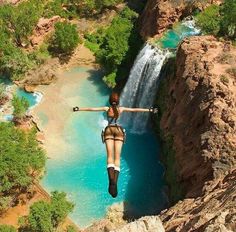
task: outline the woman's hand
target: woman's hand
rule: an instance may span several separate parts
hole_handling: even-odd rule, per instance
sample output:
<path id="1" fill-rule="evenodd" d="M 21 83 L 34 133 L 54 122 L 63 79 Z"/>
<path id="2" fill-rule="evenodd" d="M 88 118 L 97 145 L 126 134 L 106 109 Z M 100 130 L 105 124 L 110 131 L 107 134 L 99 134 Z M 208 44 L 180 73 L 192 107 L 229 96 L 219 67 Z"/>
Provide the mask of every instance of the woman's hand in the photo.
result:
<path id="1" fill-rule="evenodd" d="M 151 107 L 149 110 L 151 113 L 156 114 L 158 113 L 158 108 Z"/>
<path id="2" fill-rule="evenodd" d="M 79 107 L 77 106 L 75 107 L 73 107 L 73 112 L 79 111 Z"/>

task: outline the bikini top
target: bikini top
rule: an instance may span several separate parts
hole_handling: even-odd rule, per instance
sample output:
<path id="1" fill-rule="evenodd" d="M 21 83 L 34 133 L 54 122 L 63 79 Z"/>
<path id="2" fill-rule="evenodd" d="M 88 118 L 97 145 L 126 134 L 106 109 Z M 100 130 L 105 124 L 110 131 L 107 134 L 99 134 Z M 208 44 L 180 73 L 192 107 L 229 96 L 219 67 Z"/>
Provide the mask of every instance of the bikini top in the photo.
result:
<path id="1" fill-rule="evenodd" d="M 117 118 L 114 117 L 115 115 L 113 111 L 112 107 L 109 107 L 109 108 L 107 112 L 107 118 L 109 126 L 111 124 L 117 124 L 117 119 L 118 121 L 119 117 Z M 119 107 L 117 107 L 118 111 L 119 113 Z"/>

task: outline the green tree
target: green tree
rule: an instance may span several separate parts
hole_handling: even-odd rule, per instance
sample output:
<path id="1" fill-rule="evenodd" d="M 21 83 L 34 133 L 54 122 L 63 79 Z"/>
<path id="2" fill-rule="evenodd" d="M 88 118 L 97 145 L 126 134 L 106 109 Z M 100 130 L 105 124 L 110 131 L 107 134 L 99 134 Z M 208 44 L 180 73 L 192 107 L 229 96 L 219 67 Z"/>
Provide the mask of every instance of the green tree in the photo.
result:
<path id="1" fill-rule="evenodd" d="M 104 66 L 109 73 L 116 70 L 118 66 L 119 65 L 120 65 L 126 54 L 129 48 L 129 38 L 131 34 L 133 27 L 134 27 L 133 22 L 137 18 L 137 14 L 128 8 L 126 8 L 120 15 L 113 20 L 111 26 L 107 29 L 104 38 L 103 36 L 103 41 L 100 47 L 100 49 L 96 54 L 98 59 Z"/>
<path id="2" fill-rule="evenodd" d="M 222 16 L 221 25 L 221 30 L 223 34 L 225 34 L 230 37 L 234 39 L 236 38 L 236 1 L 234 0 L 225 0 L 222 6 L 222 8 L 220 12 Z"/>
<path id="3" fill-rule="evenodd" d="M 220 19 L 221 21 L 219 10 L 219 6 L 217 5 L 212 5 L 208 7 L 202 12 L 200 13 L 196 16 L 196 21 L 198 26 L 202 29 L 204 33 L 209 34 L 217 35 L 220 29 Z"/>
<path id="4" fill-rule="evenodd" d="M 38 146 L 38 142 L 36 140 L 36 132 L 33 130 L 28 133 L 14 127 L 13 123 L 5 123 L 1 122 L 0 125 L 0 184 L 0 197 L 3 194 L 8 196 L 16 194 L 20 192 L 29 188 L 34 180 L 38 178 L 42 173 L 46 160 L 44 151 Z"/>
<path id="5" fill-rule="evenodd" d="M 5 33 L 0 33 L 0 71 L 3 73 L 7 74 L 12 80 L 20 79 L 25 72 L 31 67 L 32 67 L 32 61 L 30 61 L 26 53 L 24 53 L 21 49 L 16 47 L 14 43 L 12 42 L 10 37 Z"/>
<path id="6" fill-rule="evenodd" d="M 60 192 L 54 191 L 56 192 L 52 192 L 51 203 L 52 221 L 54 227 L 56 227 L 62 222 L 63 222 L 67 215 L 73 210 L 74 206 L 74 204 L 73 204 L 66 199 L 66 193 L 62 192 Z"/>
<path id="7" fill-rule="evenodd" d="M 60 192 L 54 191 L 56 192 L 52 192 L 51 202 L 39 201 L 33 204 L 30 208 L 30 212 L 28 216 L 22 220 L 21 224 L 23 224 L 21 228 L 28 228 L 29 231 L 40 232 L 50 232 L 55 231 L 60 223 L 62 223 L 70 212 L 71 212 L 74 206 L 71 202 L 67 201 L 65 192 Z"/>
<path id="8" fill-rule="evenodd" d="M 15 95 L 13 97 L 12 104 L 14 109 L 13 114 L 14 118 L 18 119 L 22 119 L 24 118 L 29 107 L 29 102 L 23 97 L 21 97 L 21 98 Z"/>
<path id="9" fill-rule="evenodd" d="M 16 232 L 16 230 L 13 226 L 5 225 L 0 225 L 0 232 Z"/>
<path id="10" fill-rule="evenodd" d="M 12 13 L 11 17 L 9 19 L 9 28 L 13 34 L 15 40 L 18 45 L 21 45 L 24 40 L 27 40 L 27 37 L 31 34 L 37 23 L 43 11 L 43 5 L 41 0 L 32 0 L 28 1 L 24 1 L 18 5 L 17 5 L 16 9 L 13 10 Z"/>
<path id="11" fill-rule="evenodd" d="M 64 53 L 68 54 L 72 52 L 77 46 L 79 42 L 79 38 L 76 26 L 66 22 L 59 22 L 55 24 L 55 33 L 53 37 L 52 46 L 54 51 L 58 53 Z"/>
<path id="12" fill-rule="evenodd" d="M 53 231 L 53 227 L 51 219 L 52 215 L 50 203 L 48 203 L 44 201 L 39 201 L 35 203 L 30 207 L 30 213 L 28 217 L 29 229 L 31 229 L 31 231 L 38 232 L 51 232 Z"/>
<path id="13" fill-rule="evenodd" d="M 0 214 L 2 213 L 10 207 L 12 199 L 12 197 L 8 196 L 1 196 L 0 199 Z"/>

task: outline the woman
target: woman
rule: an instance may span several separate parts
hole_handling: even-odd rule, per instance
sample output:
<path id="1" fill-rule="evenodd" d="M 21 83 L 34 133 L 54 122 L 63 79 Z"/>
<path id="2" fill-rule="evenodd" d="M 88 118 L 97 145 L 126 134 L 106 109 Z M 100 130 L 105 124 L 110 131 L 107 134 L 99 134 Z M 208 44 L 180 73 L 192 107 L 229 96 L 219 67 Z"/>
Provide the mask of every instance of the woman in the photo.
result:
<path id="1" fill-rule="evenodd" d="M 72 111 L 103 111 L 107 112 L 108 125 L 102 133 L 102 137 L 103 141 L 106 145 L 107 155 L 107 168 L 109 180 L 109 186 L 108 190 L 112 197 L 116 198 L 117 194 L 117 183 L 120 170 L 120 157 L 122 146 L 125 140 L 125 132 L 123 128 L 119 125 L 118 120 L 120 116 L 123 112 L 151 112 L 156 113 L 158 109 L 154 108 L 146 109 L 148 108 L 135 108 L 119 107 L 119 97 L 118 93 L 113 92 L 110 96 L 109 100 L 110 106 L 99 107 L 93 108 L 86 108 L 74 107 Z"/>

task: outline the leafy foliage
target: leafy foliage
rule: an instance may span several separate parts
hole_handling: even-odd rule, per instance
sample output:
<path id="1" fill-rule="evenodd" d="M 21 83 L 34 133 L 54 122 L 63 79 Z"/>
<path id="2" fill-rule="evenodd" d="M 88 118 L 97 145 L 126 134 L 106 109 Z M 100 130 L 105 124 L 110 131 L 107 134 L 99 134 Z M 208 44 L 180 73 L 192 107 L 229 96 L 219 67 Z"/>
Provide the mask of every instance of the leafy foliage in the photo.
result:
<path id="1" fill-rule="evenodd" d="M 28 133 L 14 127 L 13 123 L 0 123 L 0 182 L 0 195 L 4 194 L 8 194 L 16 193 L 23 190 L 28 188 L 31 184 L 34 179 L 41 173 L 44 167 L 45 163 L 45 155 L 42 149 L 39 147 L 35 137 L 35 131 L 33 130 Z"/>
<path id="2" fill-rule="evenodd" d="M 16 230 L 13 226 L 5 225 L 0 225 L 0 231 L 3 232 L 16 232 Z"/>
<path id="3" fill-rule="evenodd" d="M 66 232 L 77 232 L 77 229 L 73 226 L 69 225 L 71 226 L 68 226 Z"/>
<path id="4" fill-rule="evenodd" d="M 72 5 L 77 5 L 77 10 L 80 15 L 92 16 L 90 15 L 92 14 L 100 13 L 106 8 L 108 8 L 116 5 L 124 1 L 122 0 L 67 0 L 67 4 L 68 3 Z"/>
<path id="5" fill-rule="evenodd" d="M 39 232 L 52 232 L 53 228 L 51 221 L 51 208 L 49 203 L 44 201 L 39 201 L 35 203 L 30 207 L 30 213 L 28 217 L 29 227 L 32 231 Z"/>
<path id="6" fill-rule="evenodd" d="M 67 18 L 76 17 L 76 8 L 75 4 L 71 5 L 70 4 L 67 8 L 63 7 L 64 3 L 68 3 L 70 1 L 62 0 L 52 0 L 54 1 L 49 1 L 44 8 L 44 12 L 43 15 L 48 18 L 52 17 L 56 15 L 58 15 L 63 18 Z"/>
<path id="7" fill-rule="evenodd" d="M 0 199 L 0 213 L 2 213 L 6 210 L 11 206 L 12 198 L 13 197 L 7 196 L 2 196 Z"/>
<path id="8" fill-rule="evenodd" d="M 14 109 L 13 114 L 15 118 L 19 118 L 20 119 L 25 117 L 26 111 L 27 111 L 29 106 L 29 102 L 23 97 L 21 98 L 15 95 L 13 97 L 12 104 Z"/>
<path id="9" fill-rule="evenodd" d="M 138 15 L 133 11 L 126 7 L 118 16 L 114 18 L 110 26 L 106 29 L 99 29 L 95 34 L 87 35 L 85 37 L 89 43 L 85 43 L 90 49 L 94 50 L 97 60 L 105 67 L 107 75 L 103 79 L 108 86 L 113 88 L 116 84 L 118 74 L 120 79 L 124 79 L 126 76 L 132 64 L 134 59 L 142 44 L 143 43 L 137 31 L 135 23 L 137 19 Z"/>
<path id="10" fill-rule="evenodd" d="M 197 22 L 198 25 L 202 28 L 203 32 L 207 33 L 208 34 L 212 34 L 217 35 L 220 29 L 220 21 L 219 6 L 217 5 L 212 5 L 208 7 L 204 11 L 196 16 Z"/>
<path id="11" fill-rule="evenodd" d="M 221 11 L 220 10 L 222 16 L 221 25 L 221 29 L 222 33 L 226 34 L 227 35 L 231 38 L 236 39 L 236 1 L 234 0 L 225 0 L 223 5 Z"/>
<path id="12" fill-rule="evenodd" d="M 55 24 L 55 33 L 53 37 L 52 48 L 53 46 L 53 51 L 57 53 L 70 53 L 75 49 L 79 42 L 79 40 L 78 33 L 76 29 L 76 25 L 73 25 L 69 23 L 65 22 L 59 22 Z"/>
<path id="13" fill-rule="evenodd" d="M 50 232 L 57 228 L 60 223 L 64 221 L 66 217 L 73 209 L 74 205 L 66 199 L 66 195 L 64 192 L 60 192 L 54 191 L 56 192 L 52 192 L 51 202 L 39 201 L 35 203 L 30 207 L 30 211 L 29 215 L 24 222 L 26 224 L 22 226 L 29 229 L 29 231 L 42 232 Z"/>
<path id="14" fill-rule="evenodd" d="M 13 43 L 6 33 L 1 33 L 0 36 L 0 54 L 2 54 L 0 57 L 0 71 L 7 74 L 13 79 L 16 80 L 16 79 L 20 79 L 23 74 L 31 67 L 32 67 L 32 61 L 30 61 L 28 56 L 19 48 Z"/>
<path id="15" fill-rule="evenodd" d="M 16 10 L 13 6 L 9 5 L 3 5 L 1 8 L 0 13 L 0 17 L 3 21 L 4 24 L 7 25 L 5 29 L 7 30 L 9 34 L 13 36 L 13 38 L 18 45 L 21 45 L 24 40 L 27 40 L 27 38 L 32 32 L 37 23 L 39 18 L 42 14 L 43 8 L 42 0 L 31 0 L 29 1 L 24 1 L 16 6 Z"/>
<path id="16" fill-rule="evenodd" d="M 236 1 L 234 0 L 225 0 L 221 6 L 216 5 L 212 5 L 207 8 L 202 12 L 197 15 L 196 18 L 198 26 L 200 26 L 204 33 L 209 34 L 224 36 L 228 37 L 232 39 L 236 39 Z"/>
<path id="17" fill-rule="evenodd" d="M 116 69 L 118 65 L 120 65 L 125 55 L 129 48 L 129 43 L 128 45 L 129 37 L 130 37 L 133 26 L 133 20 L 137 18 L 137 14 L 132 11 L 128 8 L 126 8 L 120 15 L 113 20 L 111 26 L 107 29 L 99 50 L 96 55 L 97 55 L 98 59 L 104 66 L 108 72 L 112 71 Z"/>

